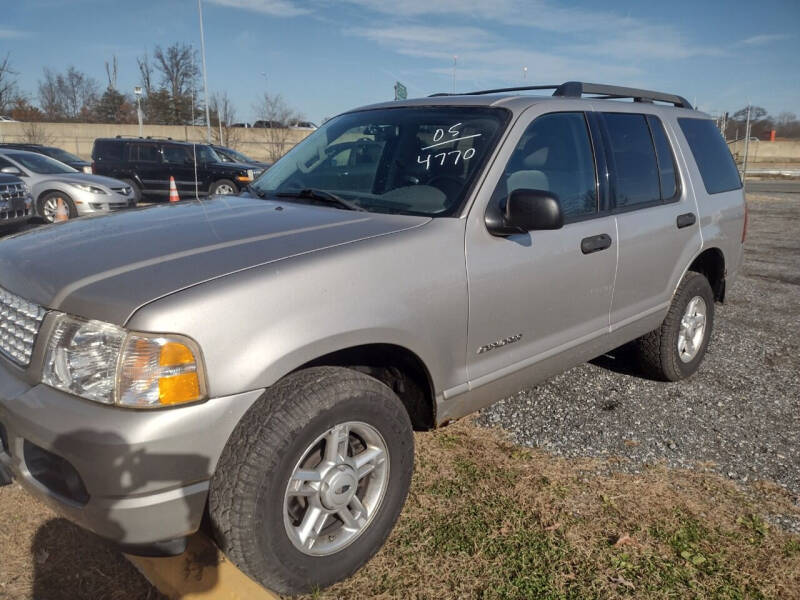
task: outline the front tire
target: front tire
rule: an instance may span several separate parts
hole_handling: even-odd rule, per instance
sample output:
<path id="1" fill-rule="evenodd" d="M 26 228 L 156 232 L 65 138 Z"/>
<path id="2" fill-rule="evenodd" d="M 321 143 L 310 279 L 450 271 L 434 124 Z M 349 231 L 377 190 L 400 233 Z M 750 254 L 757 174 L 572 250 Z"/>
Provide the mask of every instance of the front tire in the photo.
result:
<path id="1" fill-rule="evenodd" d="M 209 189 L 209 195 L 236 195 L 238 192 L 238 188 L 234 182 L 226 179 L 222 179 L 212 183 Z"/>
<path id="2" fill-rule="evenodd" d="M 687 378 L 696 372 L 705 355 L 713 328 L 714 312 L 714 298 L 712 289 L 706 277 L 700 273 L 688 271 L 677 289 L 666 317 L 660 327 L 635 341 L 639 361 L 642 371 L 649 377 L 664 381 L 676 381 Z"/>
<path id="3" fill-rule="evenodd" d="M 290 375 L 268 390 L 251 408 L 239 424 L 224 449 L 211 484 L 209 510 L 218 544 L 241 569 L 268 588 L 287 595 L 305 593 L 351 576 L 380 549 L 395 524 L 407 496 L 413 468 L 413 434 L 410 419 L 400 399 L 382 382 L 356 371 L 337 367 L 314 367 Z"/>
<path id="4" fill-rule="evenodd" d="M 71 197 L 65 193 L 58 191 L 53 191 L 40 196 L 37 202 L 37 212 L 39 217 L 43 219 L 46 223 L 53 223 L 55 220 L 59 197 L 65 205 L 68 214 L 68 219 L 76 218 L 78 215 L 77 209 Z"/>

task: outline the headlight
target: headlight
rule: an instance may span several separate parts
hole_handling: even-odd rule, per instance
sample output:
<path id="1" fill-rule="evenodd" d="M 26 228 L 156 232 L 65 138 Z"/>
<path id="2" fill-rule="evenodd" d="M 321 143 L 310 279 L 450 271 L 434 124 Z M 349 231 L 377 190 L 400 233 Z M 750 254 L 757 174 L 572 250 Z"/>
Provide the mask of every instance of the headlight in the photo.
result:
<path id="1" fill-rule="evenodd" d="M 83 191 L 95 194 L 107 194 L 107 192 L 101 188 L 93 186 L 87 184 L 73 183 L 69 184 Z"/>
<path id="2" fill-rule="evenodd" d="M 206 392 L 199 350 L 194 342 L 181 336 L 130 332 L 116 326 L 96 321 L 88 321 L 60 315 L 47 346 L 42 380 L 45 385 L 98 402 L 132 408 L 159 408 L 189 403 L 205 399 Z"/>

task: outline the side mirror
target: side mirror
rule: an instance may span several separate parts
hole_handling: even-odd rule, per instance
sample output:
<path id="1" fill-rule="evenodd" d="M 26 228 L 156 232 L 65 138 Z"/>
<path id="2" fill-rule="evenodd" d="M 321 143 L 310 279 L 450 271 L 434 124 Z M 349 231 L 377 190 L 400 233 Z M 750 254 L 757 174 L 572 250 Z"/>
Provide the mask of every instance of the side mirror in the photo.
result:
<path id="1" fill-rule="evenodd" d="M 7 166 L 0 169 L 0 173 L 20 176 L 24 176 L 23 172 L 18 168 L 14 166 Z"/>
<path id="2" fill-rule="evenodd" d="M 495 204 L 491 204 L 487 209 L 485 217 L 487 229 L 492 235 L 505 236 L 537 230 L 553 230 L 563 228 L 563 214 L 556 196 L 550 192 L 546 191 L 530 189 L 517 189 L 510 194 L 506 202 L 505 211 Z"/>

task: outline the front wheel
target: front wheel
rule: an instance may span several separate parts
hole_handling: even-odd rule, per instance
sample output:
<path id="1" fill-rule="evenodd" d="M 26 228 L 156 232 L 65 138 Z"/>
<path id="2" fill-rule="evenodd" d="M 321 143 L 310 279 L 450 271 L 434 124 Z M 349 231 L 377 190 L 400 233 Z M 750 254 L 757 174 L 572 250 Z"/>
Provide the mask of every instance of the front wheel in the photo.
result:
<path id="1" fill-rule="evenodd" d="M 714 298 L 712 289 L 706 277 L 700 273 L 688 271 L 677 289 L 666 317 L 659 328 L 636 340 L 639 362 L 645 374 L 655 379 L 670 381 L 677 381 L 690 376 L 697 370 L 704 357 L 711 335 L 714 317 Z"/>
<path id="2" fill-rule="evenodd" d="M 292 374 L 268 390 L 239 423 L 223 452 L 211 485 L 209 509 L 218 544 L 241 569 L 268 588 L 286 594 L 298 594 L 329 585 L 353 574 L 380 549 L 394 526 L 407 496 L 413 468 L 413 435 L 410 419 L 400 399 L 379 380 L 346 368 L 316 367 Z"/>
<path id="3" fill-rule="evenodd" d="M 234 195 L 238 193 L 238 188 L 234 182 L 226 179 L 222 179 L 215 182 L 210 186 L 209 195 Z"/>
<path id="4" fill-rule="evenodd" d="M 58 210 L 59 201 L 63 203 L 69 219 L 78 217 L 77 209 L 71 197 L 63 192 L 58 191 L 54 191 L 43 195 L 38 199 L 37 206 L 38 215 L 48 223 L 52 223 L 56 221 Z"/>

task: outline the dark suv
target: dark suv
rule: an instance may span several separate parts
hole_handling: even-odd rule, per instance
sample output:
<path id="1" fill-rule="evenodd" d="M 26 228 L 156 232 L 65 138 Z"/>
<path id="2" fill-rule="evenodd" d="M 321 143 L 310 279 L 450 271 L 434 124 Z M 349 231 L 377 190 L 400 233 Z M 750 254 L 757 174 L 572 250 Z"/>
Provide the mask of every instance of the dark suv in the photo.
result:
<path id="1" fill-rule="evenodd" d="M 95 139 L 92 155 L 94 173 L 119 179 L 132 185 L 138 198 L 144 195 L 168 196 L 170 177 L 174 177 L 180 195 L 225 195 L 236 194 L 253 180 L 255 173 L 251 165 L 223 161 L 209 145 L 160 139 L 119 137 Z"/>

